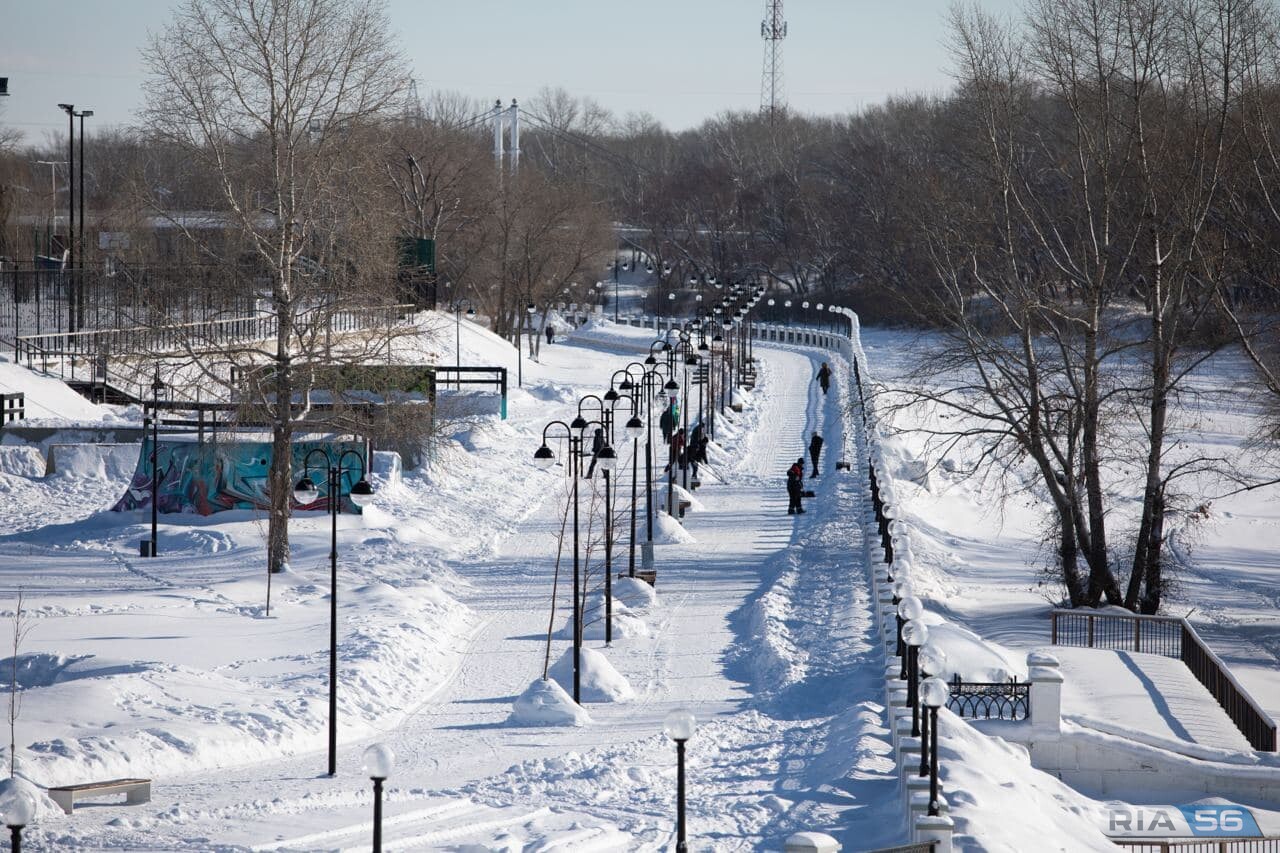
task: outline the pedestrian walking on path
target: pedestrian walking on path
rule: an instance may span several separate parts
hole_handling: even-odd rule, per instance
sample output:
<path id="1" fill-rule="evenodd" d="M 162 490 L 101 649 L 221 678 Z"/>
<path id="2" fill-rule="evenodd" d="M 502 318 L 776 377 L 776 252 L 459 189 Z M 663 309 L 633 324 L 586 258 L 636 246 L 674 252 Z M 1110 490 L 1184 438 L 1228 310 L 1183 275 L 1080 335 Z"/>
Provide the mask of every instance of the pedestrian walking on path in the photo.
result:
<path id="1" fill-rule="evenodd" d="M 804 458 L 800 457 L 787 471 L 787 489 L 789 501 L 788 514 L 800 514 L 805 512 L 802 506 L 804 471 Z"/>
<path id="2" fill-rule="evenodd" d="M 819 383 L 825 396 L 828 393 L 831 375 L 831 370 L 826 362 L 822 362 L 821 366 L 815 378 Z"/>
<path id="3" fill-rule="evenodd" d="M 586 473 L 584 474 L 584 478 L 590 479 L 593 475 L 594 469 L 596 465 L 598 455 L 605 445 L 605 441 L 602 428 L 597 427 L 594 431 L 592 442 L 592 457 Z"/>
<path id="4" fill-rule="evenodd" d="M 660 427 L 664 443 L 670 443 L 675 425 L 675 417 L 673 411 L 673 406 L 668 405 L 664 410 L 660 418 Z"/>
<path id="5" fill-rule="evenodd" d="M 552 345 L 554 341 L 555 329 L 553 325 L 547 324 L 545 332 L 546 336 L 548 345 Z"/>
<path id="6" fill-rule="evenodd" d="M 816 478 L 819 474 L 819 460 L 824 441 L 817 431 L 814 431 L 808 446 L 809 453 L 812 463 L 813 470 L 810 476 Z"/>

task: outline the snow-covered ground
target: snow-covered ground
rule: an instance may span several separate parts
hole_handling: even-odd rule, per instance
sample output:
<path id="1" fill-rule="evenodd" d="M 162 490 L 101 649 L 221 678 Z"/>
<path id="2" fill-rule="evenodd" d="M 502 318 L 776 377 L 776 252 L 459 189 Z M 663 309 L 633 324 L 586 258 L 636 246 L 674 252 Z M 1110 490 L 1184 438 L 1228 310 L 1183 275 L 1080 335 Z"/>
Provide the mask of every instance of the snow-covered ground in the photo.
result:
<path id="1" fill-rule="evenodd" d="M 872 614 L 860 519 L 866 469 L 837 472 L 852 412 L 846 371 L 825 398 L 811 378 L 825 351 L 758 345 L 759 380 L 742 413 L 726 415 L 680 536 L 657 537 L 655 594 L 624 580 L 615 587 L 616 638 L 602 642 L 601 478 L 579 481 L 588 563 L 587 663 L 594 693 L 581 714 L 563 715 L 563 693 L 539 683 L 546 667 L 563 680 L 571 580 L 565 466 L 541 471 L 532 461 L 548 421 L 572 419 L 580 395 L 606 391 L 609 376 L 646 350 L 653 333 L 596 320 L 522 364 L 523 386 L 511 391 L 509 420 L 474 418 L 459 426 L 430 466 L 386 482 L 364 515 L 339 518 L 339 752 L 336 778 L 325 776 L 329 587 L 327 515 L 299 514 L 291 524 L 294 553 L 290 572 L 267 579 L 264 519 L 250 512 L 161 517 L 159 558 L 136 557 L 150 519 L 104 511 L 124 490 L 130 470 L 109 464 L 78 464 L 53 477 L 38 476 L 30 448 L 0 447 L 2 628 L 7 636 L 19 587 L 32 622 L 17 662 L 23 701 L 16 725 L 20 774 L 43 787 L 141 775 L 154 779 L 151 804 L 129 806 L 92 798 L 68 817 L 46 800 L 26 837 L 32 849 L 367 849 L 372 789 L 359 764 L 366 745 L 385 741 L 398 757 L 388 788 L 385 827 L 388 850 L 663 850 L 673 843 L 675 760 L 661 726 L 668 711 L 687 706 L 700 721 L 689 747 L 689 827 L 694 849 L 777 849 L 794 830 L 825 830 L 856 851 L 905 840 L 899 784 L 881 702 L 885 661 Z M 1030 516 L 993 515 L 964 483 L 904 492 L 919 526 L 917 583 L 932 612 L 955 622 L 956 664 L 988 672 L 1021 666 L 1018 650 L 1045 645 L 1044 600 L 1034 588 Z M 1097 803 L 1030 767 L 1025 752 L 944 715 L 944 772 L 961 840 L 973 850 L 1108 849 L 1092 815 Z M 436 315 L 401 356 L 452 363 L 459 330 L 463 363 L 515 366 L 515 349 L 470 323 Z M 817 493 L 803 517 L 785 514 L 784 472 L 816 429 L 827 439 Z M 0 378 L 68 423 L 131 417 L 85 403 L 1 363 Z M 1239 552 L 1236 619 L 1251 613 L 1266 581 L 1263 552 Z M 903 336 L 870 331 L 867 356 L 882 376 L 909 358 Z M 619 446 L 620 494 L 629 496 L 633 445 Z M 614 554 L 614 574 L 627 569 L 626 534 Z M 1280 515 L 1253 504 L 1256 525 Z M 563 460 L 563 442 L 553 430 L 548 443 Z"/>

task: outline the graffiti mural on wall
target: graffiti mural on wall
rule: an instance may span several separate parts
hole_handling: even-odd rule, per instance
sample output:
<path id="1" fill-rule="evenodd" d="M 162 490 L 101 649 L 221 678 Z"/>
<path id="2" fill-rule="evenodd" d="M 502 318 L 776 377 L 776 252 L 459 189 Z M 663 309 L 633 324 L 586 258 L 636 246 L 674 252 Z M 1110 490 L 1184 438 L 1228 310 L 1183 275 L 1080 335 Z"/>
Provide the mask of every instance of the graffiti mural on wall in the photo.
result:
<path id="1" fill-rule="evenodd" d="M 228 442 L 206 443 L 160 440 L 158 456 L 158 512 L 163 513 L 181 513 L 205 515 L 236 509 L 266 510 L 269 506 L 268 480 L 272 451 L 270 442 Z M 137 468 L 126 493 L 112 509 L 122 511 L 150 508 L 152 494 L 151 443 L 149 438 L 143 442 Z M 306 455 L 317 448 L 327 451 L 330 459 L 338 459 L 344 450 L 351 450 L 363 458 L 363 443 L 341 441 L 311 441 L 292 444 L 294 480 L 301 479 Z M 316 502 L 296 508 L 307 510 L 328 510 L 329 504 L 327 471 L 313 468 L 310 473 L 321 495 Z M 351 486 L 360 478 L 359 468 L 343 471 L 340 480 L 341 511 L 359 513 L 348 497 Z"/>

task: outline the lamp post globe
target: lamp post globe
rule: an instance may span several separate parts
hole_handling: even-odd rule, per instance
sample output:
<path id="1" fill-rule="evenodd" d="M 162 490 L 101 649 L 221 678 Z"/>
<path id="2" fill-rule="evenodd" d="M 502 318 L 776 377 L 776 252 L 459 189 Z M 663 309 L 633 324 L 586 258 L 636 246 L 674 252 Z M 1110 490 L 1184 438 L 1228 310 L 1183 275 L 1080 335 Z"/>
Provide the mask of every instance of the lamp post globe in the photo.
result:
<path id="1" fill-rule="evenodd" d="M 617 455 L 612 446 L 607 444 L 596 454 L 597 463 L 602 470 L 608 472 L 613 472 L 617 466 Z"/>
<path id="2" fill-rule="evenodd" d="M 382 743 L 375 743 L 365 749 L 362 758 L 362 764 L 364 771 L 372 780 L 383 780 L 389 778 L 394 768 L 394 753 L 390 746 Z"/>
<path id="3" fill-rule="evenodd" d="M 925 627 L 919 621 L 923 615 L 924 611 L 923 605 L 919 598 L 913 595 L 908 595 L 899 602 L 898 609 L 898 615 L 902 617 L 906 621 L 918 624 L 920 628 Z M 923 643 L 923 638 L 919 643 Z"/>
<path id="4" fill-rule="evenodd" d="M 929 631 L 926 625 L 917 619 L 910 619 L 903 625 L 903 640 L 909 646 L 918 648 L 923 645 L 928 639 Z"/>
<path id="5" fill-rule="evenodd" d="M 554 452 L 546 445 L 544 444 L 535 451 L 534 458 L 534 464 L 541 469 L 550 469 L 555 463 L 555 457 Z"/>
<path id="6" fill-rule="evenodd" d="M 294 497 L 299 505 L 306 506 L 315 503 L 319 497 L 319 491 L 314 481 L 308 475 L 304 475 L 294 487 Z"/>
<path id="7" fill-rule="evenodd" d="M 627 438 L 632 440 L 636 440 L 643 434 L 644 430 L 643 423 L 638 415 L 634 415 L 625 423 L 624 431 Z"/>
<path id="8" fill-rule="evenodd" d="M 359 507 L 364 507 L 369 505 L 372 501 L 374 497 L 374 491 L 370 483 L 362 476 L 351 488 L 348 495 L 353 504 Z"/>
<path id="9" fill-rule="evenodd" d="M 899 579 L 894 581 L 893 586 L 893 597 L 900 603 L 905 599 L 915 597 L 913 587 L 910 580 L 899 576 Z"/>
<path id="10" fill-rule="evenodd" d="M 664 734 L 673 741 L 680 742 L 690 740 L 696 728 L 696 718 L 689 710 L 681 708 L 672 711 L 665 716 L 663 729 Z"/>
<path id="11" fill-rule="evenodd" d="M 922 646 L 919 653 L 919 661 L 922 671 L 930 677 L 938 677 L 944 675 L 947 665 L 947 655 L 945 650 L 932 638 Z"/>
<path id="12" fill-rule="evenodd" d="M 570 428 L 575 438 L 582 439 L 588 424 L 587 420 L 579 413 L 570 424 Z"/>

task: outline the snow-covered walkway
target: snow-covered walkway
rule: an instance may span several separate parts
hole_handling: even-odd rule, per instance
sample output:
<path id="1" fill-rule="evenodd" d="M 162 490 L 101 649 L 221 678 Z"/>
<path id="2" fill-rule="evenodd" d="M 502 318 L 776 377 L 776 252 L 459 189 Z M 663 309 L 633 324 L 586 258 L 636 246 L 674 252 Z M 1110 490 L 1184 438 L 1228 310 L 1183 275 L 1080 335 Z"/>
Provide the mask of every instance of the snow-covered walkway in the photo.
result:
<path id="1" fill-rule="evenodd" d="M 403 568 L 418 565 L 467 607 L 433 630 L 442 642 L 403 677 L 422 680 L 417 707 L 395 715 L 373 702 L 369 711 L 385 730 L 375 738 L 341 744 L 337 779 L 323 777 L 320 751 L 280 759 L 264 748 L 259 763 L 155 778 L 152 804 L 125 810 L 88 806 L 64 823 L 47 825 L 45 839 L 69 846 L 157 846 L 308 850 L 367 849 L 371 794 L 359 766 L 361 751 L 373 739 L 389 743 L 399 758 L 388 792 L 385 835 L 389 850 L 436 849 L 479 843 L 487 849 L 662 849 L 673 840 L 675 752 L 661 732 L 663 717 L 676 706 L 693 709 L 701 724 L 689 747 L 689 829 L 696 849 L 776 849 L 793 830 L 821 828 L 857 849 L 900 841 L 903 823 L 877 683 L 884 663 L 876 643 L 857 518 L 863 472 L 836 472 L 843 450 L 844 381 L 825 398 L 812 380 L 821 353 L 758 347 L 759 383 L 745 411 L 724 420 L 717 440 L 725 449 L 684 523 L 694 542 L 657 547 L 658 602 L 641 614 L 652 636 L 616 638 L 611 647 L 589 639 L 631 683 L 637 698 L 618 704 L 588 704 L 593 723 L 581 728 L 528 728 L 508 722 L 513 701 L 542 671 L 564 477 L 523 484 L 503 495 L 504 456 L 529 453 L 527 427 L 500 429 L 496 438 L 474 431 L 460 440 L 472 453 L 453 462 L 473 469 L 439 481 L 439 497 L 421 481 L 410 485 L 393 510 L 402 520 L 366 520 L 397 531 L 389 538 L 344 519 L 344 582 L 375 583 L 380 559 L 402 567 L 387 580 L 385 619 L 416 596 L 409 618 L 444 618 L 429 597 L 436 592 Z M 565 417 L 578 393 L 600 391 L 610 371 L 630 360 L 589 346 L 557 345 L 526 370 L 526 382 L 573 382 L 574 395 L 543 384 L 535 417 Z M 783 474 L 816 429 L 827 439 L 815 498 L 804 516 L 787 516 Z M 198 579 L 211 591 L 238 562 L 230 558 Z M 569 577 L 565 560 L 555 631 L 566 627 Z M 343 714 L 362 714 L 363 692 L 343 688 Z M 283 591 L 323 606 L 323 589 L 303 584 Z M 164 578 L 142 579 L 158 602 L 166 597 Z M 621 489 L 629 493 L 630 449 L 623 447 Z M 469 532 L 454 544 L 438 536 L 451 525 Z M 481 536 L 467 514 L 490 519 L 491 533 Z M 344 656 L 352 645 L 357 624 L 344 622 Z M 307 640 L 286 620 L 276 634 Z M 431 514 L 433 525 L 413 526 L 414 513 Z M 615 572 L 626 567 L 626 545 L 615 555 Z M 307 543 L 305 568 L 321 556 Z M 275 665 L 268 659 L 246 664 L 255 671 Z M 570 645 L 557 637 L 552 661 Z M 282 697 L 271 696 L 271 715 L 280 713 Z M 287 620 L 293 601 L 285 597 L 279 613 Z M 416 558 L 415 546 L 439 556 Z"/>

